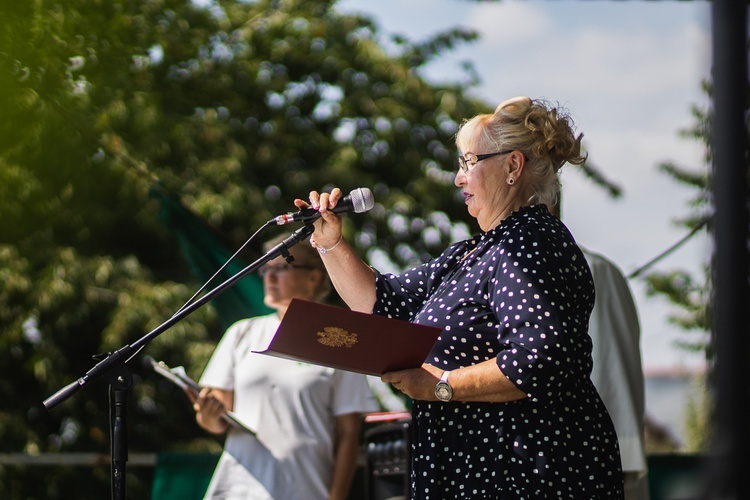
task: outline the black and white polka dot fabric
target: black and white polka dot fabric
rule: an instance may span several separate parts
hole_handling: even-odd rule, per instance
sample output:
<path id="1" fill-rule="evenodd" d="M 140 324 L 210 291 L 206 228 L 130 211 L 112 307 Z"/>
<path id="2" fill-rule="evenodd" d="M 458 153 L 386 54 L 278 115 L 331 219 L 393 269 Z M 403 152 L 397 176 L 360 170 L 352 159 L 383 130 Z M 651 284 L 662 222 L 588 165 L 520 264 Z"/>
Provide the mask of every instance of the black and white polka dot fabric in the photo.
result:
<path id="1" fill-rule="evenodd" d="M 508 403 L 414 402 L 413 414 L 412 498 L 439 500 L 458 498 L 487 499 L 535 499 L 544 498 L 607 499 L 622 498 L 622 479 L 617 438 L 610 418 L 589 377 L 591 369 L 591 342 L 586 330 L 594 299 L 594 284 L 586 261 L 566 227 L 541 204 L 516 211 L 493 230 L 450 247 L 438 258 L 398 275 L 377 275 L 377 301 L 374 313 L 444 328 L 426 362 L 450 370 L 494 359 L 503 373 L 529 397 Z"/>

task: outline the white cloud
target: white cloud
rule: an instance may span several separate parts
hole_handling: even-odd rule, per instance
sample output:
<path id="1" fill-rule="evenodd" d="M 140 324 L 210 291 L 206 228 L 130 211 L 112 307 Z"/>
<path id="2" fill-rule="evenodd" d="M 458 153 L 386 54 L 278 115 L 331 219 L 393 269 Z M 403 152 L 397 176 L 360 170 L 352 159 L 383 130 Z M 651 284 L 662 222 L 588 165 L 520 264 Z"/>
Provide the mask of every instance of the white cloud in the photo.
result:
<path id="1" fill-rule="evenodd" d="M 537 4 L 525 2 L 514 2 L 488 3 L 478 3 L 467 10 L 469 13 L 462 23 L 482 33 L 482 45 L 489 46 L 499 46 L 505 44 L 513 44 L 517 45 L 532 42 L 548 35 L 553 27 L 553 21 L 547 11 Z"/>

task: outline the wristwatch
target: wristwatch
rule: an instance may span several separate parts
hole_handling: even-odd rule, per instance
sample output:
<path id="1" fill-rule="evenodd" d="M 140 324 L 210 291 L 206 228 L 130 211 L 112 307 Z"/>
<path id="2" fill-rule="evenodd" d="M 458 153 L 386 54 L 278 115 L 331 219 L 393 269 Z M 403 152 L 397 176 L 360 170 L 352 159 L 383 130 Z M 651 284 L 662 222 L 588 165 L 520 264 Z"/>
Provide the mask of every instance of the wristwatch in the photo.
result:
<path id="1" fill-rule="evenodd" d="M 435 395 L 440 401 L 445 402 L 450 402 L 453 395 L 453 391 L 451 387 L 448 382 L 449 370 L 445 370 L 442 375 L 440 381 L 436 384 L 435 389 Z"/>

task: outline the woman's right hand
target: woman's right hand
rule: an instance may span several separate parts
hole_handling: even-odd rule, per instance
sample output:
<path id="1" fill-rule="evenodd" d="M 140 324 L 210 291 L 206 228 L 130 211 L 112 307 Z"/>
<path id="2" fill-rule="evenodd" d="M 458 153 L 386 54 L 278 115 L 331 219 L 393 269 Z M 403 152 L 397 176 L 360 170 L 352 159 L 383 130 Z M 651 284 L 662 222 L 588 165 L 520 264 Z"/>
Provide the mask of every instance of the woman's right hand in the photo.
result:
<path id="1" fill-rule="evenodd" d="M 322 248 L 330 248 L 334 245 L 341 239 L 342 229 L 342 220 L 340 216 L 331 211 L 338 203 L 342 197 L 342 192 L 339 188 L 335 188 L 329 193 L 312 191 L 309 196 L 309 203 L 300 199 L 294 199 L 295 206 L 300 209 L 312 208 L 320 212 L 321 216 L 314 224 L 315 228 L 314 235 L 315 246 Z"/>
<path id="2" fill-rule="evenodd" d="M 300 199 L 295 200 L 295 205 L 301 209 L 312 208 L 319 211 L 321 217 L 314 222 L 314 232 L 310 239 L 312 246 L 318 249 L 329 276 L 338 294 L 352 310 L 362 312 L 371 313 L 376 300 L 375 273 L 373 269 L 360 258 L 356 254 L 353 248 L 343 239 L 342 230 L 342 217 L 331 210 L 341 201 L 342 193 L 339 188 L 335 188 L 329 193 L 321 193 L 314 191 L 310 193 L 310 203 Z"/>
<path id="3" fill-rule="evenodd" d="M 208 431 L 214 433 L 221 433 L 225 431 L 228 424 L 222 419 L 222 415 L 226 412 L 226 408 L 222 402 L 214 395 L 212 389 L 208 387 L 203 387 L 193 402 L 193 408 L 196 412 L 196 420 L 199 425 Z"/>

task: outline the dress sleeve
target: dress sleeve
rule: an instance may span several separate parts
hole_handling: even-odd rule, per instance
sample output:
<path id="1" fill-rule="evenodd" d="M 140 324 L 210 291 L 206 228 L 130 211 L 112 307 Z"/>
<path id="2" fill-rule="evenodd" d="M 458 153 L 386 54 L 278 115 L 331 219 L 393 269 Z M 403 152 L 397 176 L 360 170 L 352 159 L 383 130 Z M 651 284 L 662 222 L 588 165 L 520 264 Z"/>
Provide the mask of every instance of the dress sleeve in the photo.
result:
<path id="1" fill-rule="evenodd" d="M 491 306 L 498 321 L 498 336 L 502 349 L 497 358 L 497 363 L 502 372 L 533 401 L 553 399 L 564 393 L 567 382 L 573 371 L 590 369 L 590 342 L 586 333 L 588 313 L 593 302 L 593 285 L 585 259 L 572 241 L 553 237 L 538 230 L 527 229 L 509 239 L 495 250 L 492 260 L 495 267 L 490 286 Z"/>
<path id="2" fill-rule="evenodd" d="M 431 295 L 435 287 L 441 283 L 455 268 L 457 260 L 463 253 L 466 247 L 466 241 L 451 246 L 440 256 L 425 263 L 399 274 L 382 274 L 375 270 L 376 278 L 376 302 L 372 313 L 394 318 L 409 321 Z"/>

